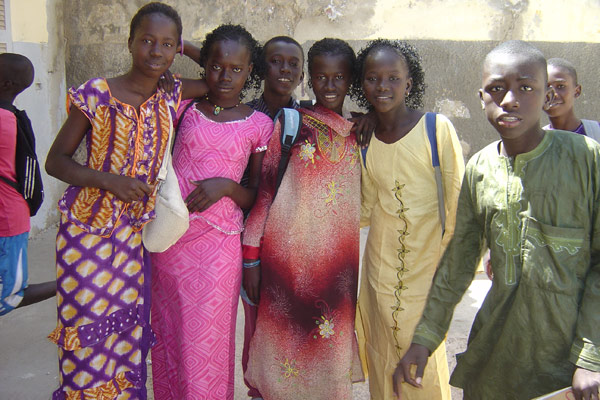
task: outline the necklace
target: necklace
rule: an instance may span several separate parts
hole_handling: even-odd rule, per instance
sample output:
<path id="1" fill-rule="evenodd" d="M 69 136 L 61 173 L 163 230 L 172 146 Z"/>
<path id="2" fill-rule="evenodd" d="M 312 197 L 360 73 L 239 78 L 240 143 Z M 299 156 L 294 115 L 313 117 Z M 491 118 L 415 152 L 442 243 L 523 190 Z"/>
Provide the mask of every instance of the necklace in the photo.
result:
<path id="1" fill-rule="evenodd" d="M 213 106 L 213 113 L 216 117 L 221 111 L 226 110 L 233 109 L 237 107 L 242 103 L 238 101 L 238 102 L 236 105 L 228 107 L 222 107 L 215 104 L 210 101 L 207 94 L 204 98 L 205 98 L 208 103 Z"/>

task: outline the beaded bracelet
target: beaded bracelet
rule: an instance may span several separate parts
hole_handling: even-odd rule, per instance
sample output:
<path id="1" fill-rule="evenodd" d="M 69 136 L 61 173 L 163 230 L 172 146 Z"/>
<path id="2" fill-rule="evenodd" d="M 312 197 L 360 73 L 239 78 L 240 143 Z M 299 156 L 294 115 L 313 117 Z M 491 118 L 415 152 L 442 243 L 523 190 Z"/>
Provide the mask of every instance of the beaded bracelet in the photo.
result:
<path id="1" fill-rule="evenodd" d="M 260 265 L 260 260 L 254 260 L 256 261 L 248 262 L 243 262 L 243 268 L 252 268 L 256 267 Z"/>

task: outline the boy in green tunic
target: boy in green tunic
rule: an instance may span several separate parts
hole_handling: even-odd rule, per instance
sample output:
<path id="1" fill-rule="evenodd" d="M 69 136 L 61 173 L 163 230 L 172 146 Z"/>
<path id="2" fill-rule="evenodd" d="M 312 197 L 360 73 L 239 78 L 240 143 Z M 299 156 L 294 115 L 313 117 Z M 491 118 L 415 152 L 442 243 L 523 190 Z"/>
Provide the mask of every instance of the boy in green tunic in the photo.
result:
<path id="1" fill-rule="evenodd" d="M 464 389 L 465 400 L 529 399 L 572 385 L 577 399 L 597 399 L 600 379 L 600 146 L 590 138 L 562 131 L 545 131 L 540 128 L 541 111 L 550 104 L 551 95 L 547 87 L 546 61 L 540 51 L 525 42 L 509 41 L 498 46 L 487 55 L 483 67 L 483 83 L 479 93 L 487 119 L 500 135 L 501 139 L 480 151 L 468 163 L 459 199 L 455 233 L 439 265 L 423 316 L 415 331 L 411 346 L 399 364 L 395 374 L 396 392 L 400 399 L 402 381 L 419 387 L 428 356 L 435 350 L 447 332 L 455 307 L 473 279 L 482 251 L 489 246 L 494 277 L 492 286 L 474 322 L 466 351 L 459 355 L 450 383 Z M 417 367 L 415 374 L 410 368 L 414 363 Z"/>

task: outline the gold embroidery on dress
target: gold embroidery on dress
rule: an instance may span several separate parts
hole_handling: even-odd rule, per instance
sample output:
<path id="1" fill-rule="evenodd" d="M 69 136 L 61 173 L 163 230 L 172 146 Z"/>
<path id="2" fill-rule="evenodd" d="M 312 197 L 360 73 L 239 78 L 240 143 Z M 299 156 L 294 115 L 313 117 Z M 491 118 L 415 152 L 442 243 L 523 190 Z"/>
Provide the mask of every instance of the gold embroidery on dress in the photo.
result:
<path id="1" fill-rule="evenodd" d="M 398 317 L 399 312 L 404 310 L 401 305 L 401 292 L 407 289 L 403 282 L 403 276 L 405 272 L 409 271 L 406 267 L 405 258 L 406 254 L 411 251 L 406 248 L 404 241 L 409 234 L 407 230 L 408 224 L 405 212 L 409 209 L 404 206 L 402 198 L 402 190 L 405 186 L 404 184 L 400 184 L 396 179 L 395 186 L 392 190 L 396 199 L 399 203 L 399 208 L 396 212 L 400 221 L 402 228 L 397 231 L 399 235 L 398 239 L 400 247 L 397 250 L 398 265 L 396 268 L 396 274 L 398 282 L 394 287 L 395 304 L 392 307 L 392 316 L 394 323 L 392 329 L 395 342 L 395 347 L 398 357 L 402 356 L 401 350 L 402 349 L 399 344 L 398 335 L 400 331 Z"/>
<path id="2" fill-rule="evenodd" d="M 338 163 L 344 158 L 346 151 L 346 138 L 338 134 L 324 123 L 312 117 L 305 115 L 303 119 L 303 123 L 317 131 L 317 143 L 321 154 L 333 163 Z"/>

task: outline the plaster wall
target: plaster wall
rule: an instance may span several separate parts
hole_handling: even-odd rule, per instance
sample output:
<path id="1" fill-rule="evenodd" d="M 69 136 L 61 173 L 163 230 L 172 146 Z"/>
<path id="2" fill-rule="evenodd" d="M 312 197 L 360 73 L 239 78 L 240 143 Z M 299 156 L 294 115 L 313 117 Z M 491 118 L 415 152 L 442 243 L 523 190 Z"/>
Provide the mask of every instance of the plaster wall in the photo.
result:
<path id="1" fill-rule="evenodd" d="M 547 57 L 565 57 L 577 66 L 584 93 L 577 101 L 578 114 L 584 118 L 598 119 L 598 104 L 593 101 L 600 93 L 595 71 L 600 59 L 600 29 L 597 24 L 600 14 L 600 1 L 584 0 L 565 1 L 557 0 L 382 0 L 371 1 L 351 0 L 262 0 L 235 0 L 219 3 L 191 0 L 166 1 L 178 10 L 183 19 L 184 36 L 200 44 L 206 33 L 224 22 L 242 23 L 261 41 L 280 34 L 290 35 L 302 43 L 306 52 L 314 41 L 327 36 L 344 38 L 358 51 L 369 39 L 384 37 L 408 40 L 419 48 L 423 59 L 428 87 L 425 98 L 425 109 L 445 113 L 453 121 L 469 155 L 497 137 L 485 120 L 476 94 L 480 84 L 480 65 L 486 53 L 500 41 L 511 39 L 522 39 L 535 42 Z M 65 35 L 67 39 L 67 85 L 78 85 L 91 77 L 99 75 L 114 76 L 128 69 L 130 60 L 126 45 L 131 17 L 145 1 L 135 0 L 101 0 L 93 2 L 82 0 L 70 0 L 65 9 Z M 196 77 L 200 70 L 192 61 L 177 57 L 173 70 L 189 77 Z M 305 85 L 296 91 L 299 98 L 311 97 L 311 91 Z"/>
<path id="2" fill-rule="evenodd" d="M 23 54 L 31 60 L 35 69 L 35 76 L 33 84 L 17 97 L 15 104 L 18 108 L 26 110 L 31 120 L 36 136 L 36 149 L 41 166 L 45 193 L 45 200 L 37 215 L 31 219 L 31 235 L 35 236 L 38 232 L 58 220 L 57 201 L 65 186 L 46 174 L 43 167 L 49 148 L 65 117 L 64 95 L 65 91 L 65 74 L 64 39 L 62 27 L 62 0 L 11 0 L 9 7 L 11 38 L 12 36 L 12 52 Z"/>
<path id="3" fill-rule="evenodd" d="M 425 98 L 425 109 L 443 113 L 453 121 L 468 157 L 498 137 L 484 118 L 477 94 L 480 84 L 480 65 L 486 53 L 501 41 L 515 38 L 531 41 L 549 57 L 564 57 L 576 64 L 583 93 L 576 103 L 578 116 L 591 119 L 600 119 L 597 98 L 600 92 L 596 66 L 600 64 L 600 1 L 596 0 L 398 0 L 234 0 L 223 2 L 200 0 L 165 0 L 179 11 L 183 21 L 185 38 L 200 44 L 206 33 L 223 22 L 242 23 L 262 42 L 275 35 L 288 35 L 297 39 L 307 52 L 313 42 L 326 36 L 344 38 L 358 51 L 369 39 L 383 37 L 407 40 L 417 46 L 422 56 L 428 87 Z M 48 43 L 32 44 L 43 58 L 51 61 L 48 76 L 61 73 L 61 58 L 64 50 L 67 87 L 76 86 L 94 76 L 115 76 L 126 71 L 130 65 L 130 56 L 127 49 L 130 19 L 145 0 L 28 0 L 24 2 L 46 3 Z M 64 87 L 55 82 L 46 106 L 51 110 L 48 122 L 43 126 L 53 130 L 48 137 L 52 137 L 59 129 L 55 121 L 64 119 Z M 177 57 L 172 70 L 188 77 L 197 77 L 200 70 L 193 61 Z M 55 199 L 49 197 L 44 207 L 44 222 L 54 215 Z M 313 93 L 304 85 L 297 90 L 297 98 L 309 98 Z M 52 179 L 47 185 L 53 193 L 63 187 Z M 37 41 L 43 42 L 42 33 L 35 33 Z M 36 95 L 35 88 L 22 97 Z M 61 21 L 53 29 L 51 21 Z M 57 32 L 64 28 L 64 36 Z M 542 123 L 548 123 L 544 115 Z"/>

